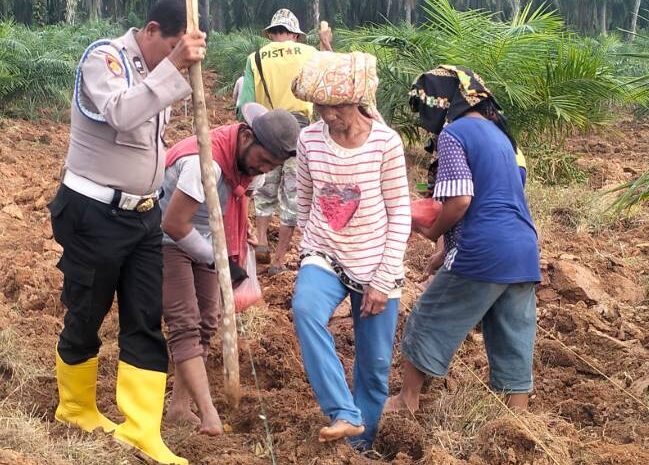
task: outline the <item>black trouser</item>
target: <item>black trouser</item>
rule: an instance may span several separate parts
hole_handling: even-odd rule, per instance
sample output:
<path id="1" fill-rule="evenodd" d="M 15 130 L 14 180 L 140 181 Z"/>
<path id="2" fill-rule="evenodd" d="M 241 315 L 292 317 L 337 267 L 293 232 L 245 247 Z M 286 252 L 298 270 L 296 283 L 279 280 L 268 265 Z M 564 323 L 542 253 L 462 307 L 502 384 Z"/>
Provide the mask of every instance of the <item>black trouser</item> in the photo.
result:
<path id="1" fill-rule="evenodd" d="M 58 352 L 63 361 L 72 365 L 81 363 L 97 355 L 101 343 L 98 332 L 117 291 L 120 329 L 119 334 L 120 360 L 139 368 L 166 372 L 168 367 L 167 348 L 161 331 L 162 295 L 161 211 L 158 205 L 148 212 L 127 211 L 93 200 L 62 185 L 49 206 L 54 236 L 64 249 L 58 268 L 65 274 L 61 299 L 67 310 L 64 321 L 64 328 L 59 338 Z"/>

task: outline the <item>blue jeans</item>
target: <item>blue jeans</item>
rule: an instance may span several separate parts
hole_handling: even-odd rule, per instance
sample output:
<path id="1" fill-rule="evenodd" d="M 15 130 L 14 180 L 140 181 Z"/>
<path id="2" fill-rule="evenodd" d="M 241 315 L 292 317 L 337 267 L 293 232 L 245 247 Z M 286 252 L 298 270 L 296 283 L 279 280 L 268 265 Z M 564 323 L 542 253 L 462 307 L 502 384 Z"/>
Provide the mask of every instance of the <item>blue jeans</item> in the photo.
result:
<path id="1" fill-rule="evenodd" d="M 353 444 L 363 448 L 371 446 L 377 431 L 384 404 L 388 394 L 388 379 L 391 366 L 392 353 L 399 308 L 399 299 L 390 299 L 382 313 L 366 318 L 360 316 L 362 294 L 350 290 L 343 285 L 336 274 L 315 265 L 305 265 L 299 270 L 293 300 L 293 317 L 306 372 L 322 411 L 334 421 L 344 420 L 354 425 L 365 425 L 364 434 L 350 440 Z M 336 353 L 334 340 L 327 325 L 336 308 L 349 293 L 353 317 L 356 353 L 353 372 L 353 395 L 346 381 L 344 369 Z"/>
<path id="2" fill-rule="evenodd" d="M 532 365 L 536 326 L 536 308 L 535 283 L 499 284 L 468 279 L 442 268 L 419 299 L 407 320 L 402 342 L 402 355 L 423 373 L 438 377 L 445 376 L 455 353 L 470 331 L 481 321 L 490 370 L 490 384 L 494 390 L 509 393 L 530 393 L 533 387 Z"/>

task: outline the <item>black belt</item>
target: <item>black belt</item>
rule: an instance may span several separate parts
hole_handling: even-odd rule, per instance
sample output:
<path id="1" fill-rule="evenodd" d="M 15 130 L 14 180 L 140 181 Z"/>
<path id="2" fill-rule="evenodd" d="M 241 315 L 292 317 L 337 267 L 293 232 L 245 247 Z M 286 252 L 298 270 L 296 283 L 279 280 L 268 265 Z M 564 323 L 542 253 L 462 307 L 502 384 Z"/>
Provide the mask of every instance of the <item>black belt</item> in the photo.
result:
<path id="1" fill-rule="evenodd" d="M 346 287 L 363 295 L 365 291 L 364 285 L 355 281 L 347 275 L 342 265 L 335 259 L 322 252 L 318 251 L 307 250 L 300 255 L 300 262 L 308 257 L 314 256 L 318 256 L 324 259 L 329 263 L 340 280 Z M 403 287 L 405 283 L 405 279 L 396 279 L 394 289 Z"/>

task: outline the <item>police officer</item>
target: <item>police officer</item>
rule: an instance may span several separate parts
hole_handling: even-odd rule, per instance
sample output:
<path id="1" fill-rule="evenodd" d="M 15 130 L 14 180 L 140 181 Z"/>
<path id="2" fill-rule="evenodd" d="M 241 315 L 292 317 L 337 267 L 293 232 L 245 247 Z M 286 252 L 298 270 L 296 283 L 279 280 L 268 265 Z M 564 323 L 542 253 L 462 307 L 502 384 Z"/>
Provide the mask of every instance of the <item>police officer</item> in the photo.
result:
<path id="1" fill-rule="evenodd" d="M 97 41 L 86 50 L 78 66 L 72 106 L 70 142 L 61 187 L 49 206 L 55 240 L 63 246 L 63 254 L 58 265 L 64 276 L 61 300 L 67 308 L 56 354 L 56 367 L 59 397 L 56 419 L 90 431 L 100 428 L 159 462 L 166 464 L 187 464 L 187 460 L 173 454 L 164 443 L 160 434 L 168 361 L 166 347 L 161 331 L 162 296 L 161 212 L 158 204 L 165 163 L 164 129 L 170 115 L 169 105 L 190 95 L 192 89 L 179 71 L 204 58 L 206 45 L 204 33 L 186 34 L 186 13 L 184 0 L 160 0 L 151 8 L 146 26 L 140 30 L 132 29 L 118 39 Z M 125 421 L 118 426 L 99 412 L 96 403 L 97 356 L 101 343 L 98 332 L 116 294 L 119 302 L 119 356 L 116 399 Z"/>

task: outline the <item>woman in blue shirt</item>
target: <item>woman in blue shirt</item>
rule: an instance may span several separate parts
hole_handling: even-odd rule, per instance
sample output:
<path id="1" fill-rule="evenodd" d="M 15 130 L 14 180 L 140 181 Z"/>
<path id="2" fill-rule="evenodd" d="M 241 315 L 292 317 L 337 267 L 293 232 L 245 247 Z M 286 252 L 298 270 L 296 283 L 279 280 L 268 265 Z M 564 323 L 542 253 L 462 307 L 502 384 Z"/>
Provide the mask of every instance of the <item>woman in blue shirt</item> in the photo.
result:
<path id="1" fill-rule="evenodd" d="M 411 105 L 420 115 L 423 126 L 436 137 L 439 166 L 433 197 L 443 202 L 442 212 L 431 228 L 417 228 L 418 232 L 434 241 L 444 235 L 445 249 L 444 265 L 419 299 L 407 322 L 402 343 L 403 365 L 403 385 L 400 393 L 387 401 L 384 412 L 402 409 L 418 410 L 419 396 L 426 375 L 444 377 L 455 353 L 467 335 L 477 324 L 481 322 L 490 369 L 490 384 L 495 391 L 504 393 L 509 407 L 526 410 L 532 385 L 532 363 L 536 324 L 535 286 L 540 280 L 539 253 L 537 235 L 524 194 L 524 172 L 518 167 L 516 142 L 509 132 L 499 106 L 478 75 L 463 67 L 441 66 L 420 77 L 413 87 Z"/>

